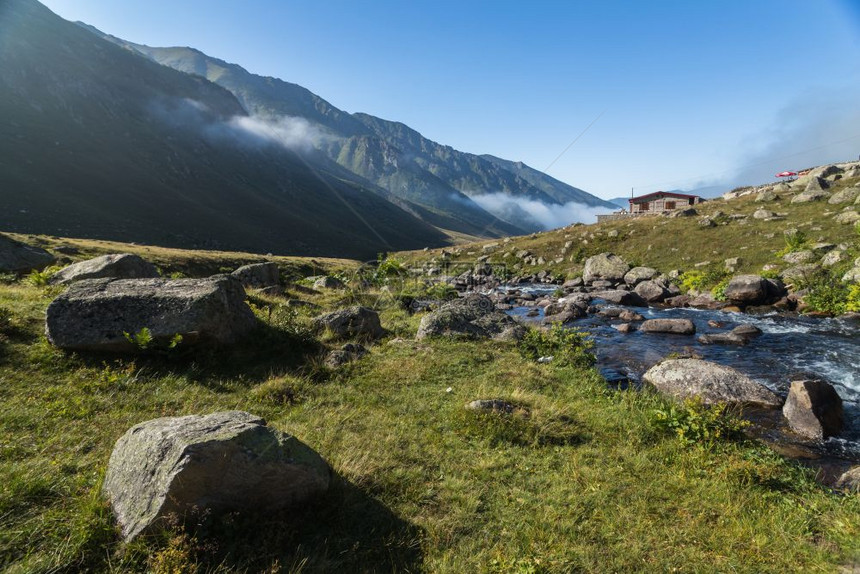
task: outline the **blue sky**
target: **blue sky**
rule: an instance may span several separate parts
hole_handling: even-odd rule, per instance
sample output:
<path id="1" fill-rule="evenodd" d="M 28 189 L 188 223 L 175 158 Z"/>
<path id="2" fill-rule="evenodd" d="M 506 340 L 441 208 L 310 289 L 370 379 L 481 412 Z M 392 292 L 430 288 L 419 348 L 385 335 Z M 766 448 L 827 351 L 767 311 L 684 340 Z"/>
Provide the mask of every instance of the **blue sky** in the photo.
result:
<path id="1" fill-rule="evenodd" d="M 668 189 L 764 182 L 780 171 L 860 156 L 860 0 L 586 1 L 342 1 L 244 0 L 240 2 L 189 0 L 44 0 L 44 4 L 66 19 L 84 21 L 118 37 L 155 46 L 188 45 L 259 73 L 303 85 L 340 108 L 404 122 L 434 140 L 467 152 L 491 154 L 523 162 L 603 198 Z"/>

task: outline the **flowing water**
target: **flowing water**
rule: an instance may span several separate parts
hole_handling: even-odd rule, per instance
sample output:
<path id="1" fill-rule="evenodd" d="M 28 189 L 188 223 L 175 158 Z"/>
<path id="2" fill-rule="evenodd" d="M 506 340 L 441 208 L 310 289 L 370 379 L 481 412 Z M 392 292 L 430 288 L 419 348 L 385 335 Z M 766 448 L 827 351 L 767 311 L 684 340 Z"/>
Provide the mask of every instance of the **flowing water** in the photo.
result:
<path id="1" fill-rule="evenodd" d="M 638 388 L 643 372 L 671 353 L 695 356 L 734 368 L 783 396 L 787 394 L 790 381 L 802 378 L 820 378 L 830 382 L 844 401 L 846 427 L 841 437 L 828 439 L 826 446 L 827 454 L 860 460 L 860 321 L 836 318 L 813 318 L 780 314 L 756 315 L 684 308 L 633 308 L 646 318 L 688 318 L 696 324 L 697 335 L 691 336 L 635 332 L 624 334 L 612 327 L 623 322 L 594 314 L 575 321 L 568 325 L 588 332 L 594 341 L 599 369 L 612 385 L 622 389 L 630 385 Z M 744 346 L 700 344 L 696 338 L 699 334 L 725 332 L 740 324 L 751 324 L 761 329 L 762 334 Z M 541 294 L 552 293 L 552 288 L 536 286 L 520 290 Z M 510 314 L 523 317 L 535 307 L 517 307 Z M 721 323 L 719 328 L 709 327 L 709 320 Z M 540 315 L 527 320 L 540 320 L 543 310 Z"/>

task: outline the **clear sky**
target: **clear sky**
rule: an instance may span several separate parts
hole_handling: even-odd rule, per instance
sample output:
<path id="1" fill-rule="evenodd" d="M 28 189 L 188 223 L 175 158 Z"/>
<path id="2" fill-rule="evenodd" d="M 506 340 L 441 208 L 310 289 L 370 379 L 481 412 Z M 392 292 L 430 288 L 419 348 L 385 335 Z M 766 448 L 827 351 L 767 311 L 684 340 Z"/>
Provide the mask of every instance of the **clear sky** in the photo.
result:
<path id="1" fill-rule="evenodd" d="M 80 20 L 121 38 L 154 46 L 191 46 L 255 72 L 300 84 L 348 112 L 364 112 L 408 124 L 430 139 L 464 151 L 520 160 L 555 177 L 604 198 L 675 188 L 689 189 L 710 184 L 762 183 L 783 170 L 857 158 L 860 153 L 860 0 L 599 0 L 520 1 L 420 0 L 232 0 L 42 0 L 65 19 Z"/>

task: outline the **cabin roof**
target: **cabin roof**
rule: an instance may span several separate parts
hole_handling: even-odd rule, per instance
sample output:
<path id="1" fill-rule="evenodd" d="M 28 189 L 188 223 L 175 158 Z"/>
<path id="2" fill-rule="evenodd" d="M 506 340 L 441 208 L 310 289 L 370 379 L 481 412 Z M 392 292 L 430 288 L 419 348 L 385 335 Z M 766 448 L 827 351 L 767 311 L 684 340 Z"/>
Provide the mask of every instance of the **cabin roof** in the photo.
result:
<path id="1" fill-rule="evenodd" d="M 630 203 L 641 203 L 664 197 L 670 197 L 684 199 L 693 199 L 699 197 L 699 196 L 674 192 L 659 191 L 648 194 L 628 199 Z"/>

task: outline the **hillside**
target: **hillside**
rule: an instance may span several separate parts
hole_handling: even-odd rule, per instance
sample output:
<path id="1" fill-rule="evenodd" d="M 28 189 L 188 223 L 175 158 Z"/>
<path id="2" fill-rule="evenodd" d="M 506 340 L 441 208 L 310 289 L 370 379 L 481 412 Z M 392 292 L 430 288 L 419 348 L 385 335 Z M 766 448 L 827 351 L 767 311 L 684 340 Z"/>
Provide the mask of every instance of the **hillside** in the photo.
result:
<path id="1" fill-rule="evenodd" d="M 338 109 L 322 98 L 302 87 L 279 79 L 252 74 L 237 65 L 214 58 L 192 48 L 158 48 L 136 44 L 103 33 L 89 26 L 83 25 L 87 29 L 116 44 L 144 55 L 163 65 L 208 79 L 233 93 L 249 113 L 273 122 L 285 117 L 306 121 L 311 128 L 319 130 L 312 144 L 335 162 L 361 178 L 385 189 L 395 198 L 408 202 L 413 213 L 437 227 L 473 235 L 495 237 L 544 229 L 543 225 L 516 204 L 523 200 L 538 201 L 549 207 L 574 202 L 591 207 L 613 208 L 610 204 L 586 192 L 563 183 L 520 163 L 462 152 L 427 139 L 408 126 L 360 113 L 350 114 Z M 499 193 L 510 201 L 503 207 L 480 205 L 470 198 Z"/>
<path id="2" fill-rule="evenodd" d="M 488 262 L 505 266 L 512 276 L 528 276 L 543 270 L 562 279 L 580 276 L 585 258 L 604 252 L 613 252 L 631 264 L 656 268 L 665 274 L 673 270 L 701 272 L 713 279 L 708 289 L 726 275 L 728 266 L 736 273 L 755 273 L 778 274 L 798 265 L 798 261 L 783 259 L 780 253 L 790 248 L 789 242 L 798 230 L 805 242 L 793 251 L 812 251 L 803 263 L 817 263 L 829 254 L 828 270 L 839 277 L 855 265 L 857 232 L 853 223 L 860 218 L 855 190 L 860 182 L 859 165 L 855 162 L 815 168 L 810 174 L 790 184 L 783 182 L 744 188 L 695 206 L 695 214 L 679 217 L 656 215 L 624 218 L 592 225 L 575 225 L 547 232 L 497 241 L 462 244 L 453 249 L 409 253 L 400 255 L 407 263 L 434 266 L 444 260 L 467 262 L 486 255 Z M 793 202 L 793 198 L 804 191 L 814 176 L 828 173 L 825 182 L 829 187 L 817 201 Z M 726 260 L 738 258 L 727 266 Z"/>
<path id="3" fill-rule="evenodd" d="M 3 230 L 144 242 L 168 246 L 215 249 L 227 247 L 245 251 L 372 258 L 381 251 L 448 243 L 446 235 L 386 200 L 378 188 L 353 176 L 331 162 L 310 164 L 299 152 L 246 129 L 241 121 L 248 115 L 232 93 L 197 76 L 177 72 L 103 40 L 72 23 L 64 21 L 33 0 L 7 0 L 0 7 L 0 114 L 7 119 L 0 123 L 0 192 L 4 203 L 0 223 Z"/>

